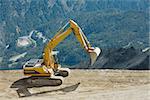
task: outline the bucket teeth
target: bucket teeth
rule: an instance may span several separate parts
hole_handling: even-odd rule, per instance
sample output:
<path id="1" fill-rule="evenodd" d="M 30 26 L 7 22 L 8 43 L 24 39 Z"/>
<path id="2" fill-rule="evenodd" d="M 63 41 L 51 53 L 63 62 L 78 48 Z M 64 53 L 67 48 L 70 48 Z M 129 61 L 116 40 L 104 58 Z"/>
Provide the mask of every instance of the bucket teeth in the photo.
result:
<path id="1" fill-rule="evenodd" d="M 97 59 L 97 58 L 100 54 L 101 53 L 101 49 L 97 47 L 91 52 L 90 51 L 91 62 L 91 66 L 94 64 Z"/>

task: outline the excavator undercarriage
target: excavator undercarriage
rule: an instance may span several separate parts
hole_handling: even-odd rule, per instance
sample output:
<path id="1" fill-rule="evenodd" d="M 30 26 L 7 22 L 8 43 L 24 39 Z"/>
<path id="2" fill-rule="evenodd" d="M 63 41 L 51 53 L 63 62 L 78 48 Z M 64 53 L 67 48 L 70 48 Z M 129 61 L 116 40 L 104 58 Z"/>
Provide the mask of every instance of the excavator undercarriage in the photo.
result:
<path id="1" fill-rule="evenodd" d="M 26 63 L 24 66 L 24 75 L 30 76 L 32 77 L 25 78 L 24 81 L 27 81 L 28 84 L 32 86 L 34 85 L 35 87 L 40 86 L 40 87 L 45 86 L 57 86 L 61 85 L 63 81 L 63 77 L 67 77 L 69 75 L 70 71 L 70 69 L 68 68 L 61 68 L 61 67 L 56 70 L 57 71 L 51 70 L 50 71 L 47 67 L 43 67 L 45 66 L 41 64 L 43 64 L 43 60 L 41 59 L 32 59 L 27 62 Z"/>

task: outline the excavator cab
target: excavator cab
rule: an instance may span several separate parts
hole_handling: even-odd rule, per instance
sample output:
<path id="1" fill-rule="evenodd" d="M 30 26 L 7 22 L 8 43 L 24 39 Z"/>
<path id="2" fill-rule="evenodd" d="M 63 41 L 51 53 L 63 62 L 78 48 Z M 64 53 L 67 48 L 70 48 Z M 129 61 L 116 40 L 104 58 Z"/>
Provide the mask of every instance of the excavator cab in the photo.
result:
<path id="1" fill-rule="evenodd" d="M 43 59 L 31 59 L 25 63 L 23 67 L 24 71 L 24 75 L 31 76 L 49 76 L 48 72 L 46 72 L 43 68 Z M 38 74 L 39 73 L 41 74 Z"/>
<path id="2" fill-rule="evenodd" d="M 27 61 L 23 67 L 25 68 L 26 67 L 40 67 L 42 65 L 43 61 L 43 59 L 29 59 L 31 60 Z"/>

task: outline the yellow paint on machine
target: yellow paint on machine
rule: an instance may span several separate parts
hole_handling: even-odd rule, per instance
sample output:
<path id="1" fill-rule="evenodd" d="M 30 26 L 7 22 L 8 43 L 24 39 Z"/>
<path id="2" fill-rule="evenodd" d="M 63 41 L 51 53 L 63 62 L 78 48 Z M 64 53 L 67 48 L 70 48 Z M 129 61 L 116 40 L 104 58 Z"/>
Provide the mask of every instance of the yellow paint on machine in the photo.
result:
<path id="1" fill-rule="evenodd" d="M 48 71 L 47 69 L 47 71 L 45 70 L 44 69 L 42 66 L 40 67 L 30 67 L 32 68 L 28 67 L 24 68 L 24 75 L 29 76 L 44 76 L 42 77 L 47 76 L 51 76 L 51 75 Z"/>

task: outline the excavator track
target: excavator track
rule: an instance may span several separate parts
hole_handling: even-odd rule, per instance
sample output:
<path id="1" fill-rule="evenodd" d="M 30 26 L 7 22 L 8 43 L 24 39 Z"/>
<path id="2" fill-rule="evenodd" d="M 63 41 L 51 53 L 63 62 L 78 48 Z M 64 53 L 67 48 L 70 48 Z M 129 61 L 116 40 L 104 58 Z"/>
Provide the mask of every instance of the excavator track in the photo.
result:
<path id="1" fill-rule="evenodd" d="M 32 77 L 23 78 L 14 82 L 11 86 L 11 88 L 31 88 L 36 87 L 51 86 L 58 86 L 62 84 L 63 82 L 63 77 L 59 76 L 46 77 L 42 77 L 36 76 L 37 77 L 34 76 L 30 76 Z"/>
<path id="2" fill-rule="evenodd" d="M 31 77 L 27 79 L 27 83 L 35 87 L 49 86 L 58 86 L 62 84 L 63 80 L 63 78 L 61 77 L 56 76 L 52 77 L 51 78 L 49 77 Z"/>
<path id="3" fill-rule="evenodd" d="M 16 91 L 19 97 L 23 97 L 32 96 L 32 95 L 28 89 L 29 88 L 39 87 L 50 86 L 58 86 L 62 84 L 63 82 L 63 77 L 59 76 L 44 77 L 40 76 L 41 77 L 37 76 L 30 76 L 32 77 L 28 77 L 20 79 L 14 82 L 10 87 L 11 88 L 17 88 L 17 89 Z"/>

